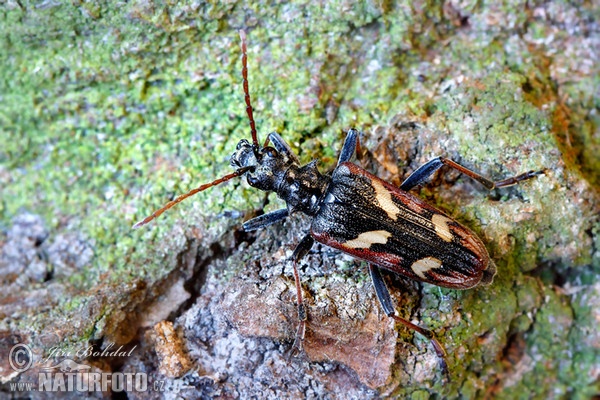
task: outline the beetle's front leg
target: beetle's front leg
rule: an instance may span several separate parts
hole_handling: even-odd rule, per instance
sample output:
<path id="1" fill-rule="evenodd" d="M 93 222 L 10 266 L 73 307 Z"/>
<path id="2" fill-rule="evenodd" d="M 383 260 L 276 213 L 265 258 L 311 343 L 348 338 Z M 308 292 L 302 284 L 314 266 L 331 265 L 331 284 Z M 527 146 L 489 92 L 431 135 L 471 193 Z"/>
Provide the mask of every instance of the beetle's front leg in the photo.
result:
<path id="1" fill-rule="evenodd" d="M 314 243 L 313 237 L 308 233 L 300 242 L 297 246 L 292 256 L 293 270 L 297 295 L 297 300 L 298 316 L 299 322 L 293 346 L 292 347 L 292 351 L 296 348 L 301 349 L 303 338 L 304 340 L 307 317 L 307 312 L 303 300 L 300 276 L 298 270 L 298 263 L 311 249 Z"/>
<path id="2" fill-rule="evenodd" d="M 273 211 L 254 218 L 247 221 L 243 223 L 243 227 L 244 231 L 248 232 L 257 230 L 273 224 L 278 222 L 284 219 L 289 215 L 287 209 L 282 209 Z"/>
<path id="3" fill-rule="evenodd" d="M 431 342 L 439 358 L 442 371 L 446 377 L 448 374 L 448 369 L 446 361 L 446 353 L 444 348 L 437 340 L 433 332 L 412 323 L 396 315 L 391 296 L 378 266 L 371 264 L 369 266 L 370 273 L 377 297 L 385 314 L 396 321 L 421 334 Z"/>

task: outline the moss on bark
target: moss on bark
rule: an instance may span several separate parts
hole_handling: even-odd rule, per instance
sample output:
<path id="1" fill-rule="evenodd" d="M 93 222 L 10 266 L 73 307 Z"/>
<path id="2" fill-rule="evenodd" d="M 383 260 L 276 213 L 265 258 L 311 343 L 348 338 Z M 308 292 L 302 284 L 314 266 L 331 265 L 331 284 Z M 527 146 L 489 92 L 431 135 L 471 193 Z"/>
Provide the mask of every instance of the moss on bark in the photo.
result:
<path id="1" fill-rule="evenodd" d="M 152 353 L 140 332 L 166 318 L 184 331 L 197 366 L 186 382 L 203 394 L 336 396 L 342 393 L 375 396 L 368 379 L 337 363 L 300 363 L 302 378 L 293 378 L 294 384 L 265 392 L 263 381 L 249 379 L 243 370 L 219 369 L 219 346 L 246 346 L 237 360 L 248 360 L 247 369 L 271 365 L 253 353 L 284 351 L 276 336 L 266 340 L 237 337 L 219 314 L 219 299 L 226 295 L 232 277 L 278 288 L 283 261 L 307 225 L 298 219 L 251 236 L 240 232 L 239 220 L 222 216 L 227 210 L 253 211 L 264 204 L 264 196 L 235 181 L 203 193 L 141 230 L 131 231 L 131 225 L 177 194 L 229 172 L 228 158 L 240 138 L 250 135 L 242 98 L 238 28 L 247 29 L 251 95 L 261 138 L 276 129 L 306 162 L 318 157 L 324 170 L 334 165 L 346 129 L 353 126 L 364 132 L 365 167 L 395 182 L 434 155 L 445 155 L 497 179 L 531 169 L 549 168 L 547 175 L 519 187 L 489 195 L 475 184 L 450 172 L 421 190 L 421 194 L 482 236 L 499 268 L 492 287 L 464 292 L 409 286 L 412 301 L 396 292 L 400 313 L 436 331 L 448 350 L 452 381 L 444 385 L 436 374 L 435 357 L 425 342 L 400 329 L 395 362 L 381 375 L 390 379 L 376 389 L 382 394 L 476 398 L 492 394 L 509 399 L 528 392 L 535 398 L 562 397 L 585 398 L 598 392 L 600 348 L 597 327 L 600 290 L 596 282 L 600 270 L 598 185 L 600 181 L 598 129 L 598 14 L 590 5 L 506 3 L 502 5 L 472 4 L 304 2 L 269 4 L 170 2 L 29 3 L 11 0 L 0 7 L 0 223 L 0 268 L 4 271 L 1 331 L 27 338 L 42 355 L 54 347 L 69 348 L 141 341 L 141 352 Z M 327 296 L 366 278 L 361 270 L 318 247 L 303 273 L 311 311 L 320 324 L 333 310 L 350 321 L 370 315 L 368 309 Z M 141 355 L 129 364 L 152 371 L 153 357 Z M 269 370 L 275 382 L 293 373 L 289 365 Z M 285 314 L 293 298 L 285 296 L 278 313 Z M 209 369 L 224 380 L 203 381 Z M 420 128 L 408 131 L 401 122 L 415 122 Z M 273 195 L 266 210 L 278 207 Z M 197 322 L 201 315 L 216 323 Z M 0 346 L 3 360 L 10 347 Z M 198 329 L 185 324 L 196 320 Z"/>

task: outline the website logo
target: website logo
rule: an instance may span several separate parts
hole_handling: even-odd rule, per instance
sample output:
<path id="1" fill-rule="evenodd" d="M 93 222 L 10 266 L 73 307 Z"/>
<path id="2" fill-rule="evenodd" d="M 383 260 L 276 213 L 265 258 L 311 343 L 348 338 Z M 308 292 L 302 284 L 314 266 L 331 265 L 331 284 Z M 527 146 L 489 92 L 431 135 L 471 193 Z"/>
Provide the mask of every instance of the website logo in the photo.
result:
<path id="1" fill-rule="evenodd" d="M 9 354 L 9 363 L 12 369 L 16 372 L 23 372 L 28 370 L 32 366 L 33 360 L 33 354 L 29 346 L 25 344 L 19 343 L 12 347 Z"/>
<path id="2" fill-rule="evenodd" d="M 19 374 L 29 371 L 23 378 L 9 384 L 9 391 L 22 393 L 31 392 L 114 392 L 145 392 L 150 391 L 163 392 L 168 391 L 177 393 L 184 389 L 191 388 L 178 381 L 174 381 L 167 384 L 162 380 L 150 379 L 150 386 L 147 373 L 119 372 L 104 372 L 84 362 L 76 361 L 76 357 L 81 356 L 85 357 L 90 355 L 99 356 L 130 356 L 135 347 L 128 352 L 123 351 L 121 347 L 114 351 L 109 351 L 115 344 L 108 344 L 102 352 L 93 352 L 91 348 L 82 349 L 74 353 L 56 348 L 50 350 L 50 356 L 34 364 L 34 354 L 28 344 L 18 343 L 12 347 L 9 353 L 9 363 L 11 368 Z"/>

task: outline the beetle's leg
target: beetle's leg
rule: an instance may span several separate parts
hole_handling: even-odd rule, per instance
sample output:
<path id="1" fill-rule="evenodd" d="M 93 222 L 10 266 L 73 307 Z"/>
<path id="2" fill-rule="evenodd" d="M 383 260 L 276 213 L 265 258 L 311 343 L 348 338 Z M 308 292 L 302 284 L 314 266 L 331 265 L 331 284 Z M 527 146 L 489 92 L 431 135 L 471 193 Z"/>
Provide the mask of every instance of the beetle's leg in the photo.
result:
<path id="1" fill-rule="evenodd" d="M 247 221 L 243 224 L 243 229 L 247 232 L 254 231 L 260 229 L 278 222 L 284 219 L 288 216 L 288 209 L 281 209 L 279 210 L 273 211 L 254 218 Z"/>
<path id="2" fill-rule="evenodd" d="M 283 153 L 289 158 L 296 163 L 299 164 L 299 161 L 296 154 L 293 152 L 289 146 L 278 133 L 272 131 L 267 137 L 264 147 L 268 146 L 268 142 L 271 141 L 273 145 L 278 152 Z"/>
<path id="3" fill-rule="evenodd" d="M 542 174 L 544 174 L 544 170 L 538 171 L 529 171 L 525 173 L 499 181 L 495 182 L 449 159 L 441 157 L 436 157 L 420 167 L 415 171 L 401 184 L 400 189 L 407 191 L 422 183 L 440 168 L 444 165 L 451 167 L 479 182 L 484 185 L 487 189 L 491 190 L 495 188 L 507 187 Z"/>
<path id="4" fill-rule="evenodd" d="M 380 268 L 370 263 L 369 268 L 371 277 L 378 299 L 385 314 L 400 323 L 424 336 L 426 338 L 430 340 L 440 360 L 440 364 L 443 372 L 447 377 L 448 371 L 446 360 L 446 353 L 442 345 L 437 340 L 432 331 L 425 329 L 406 320 L 396 315 L 392 300 L 389 291 L 381 274 Z"/>
<path id="5" fill-rule="evenodd" d="M 292 350 L 296 348 L 301 349 L 301 344 L 305 334 L 307 315 L 306 307 L 303 302 L 301 283 L 297 265 L 300 260 L 310 251 L 314 242 L 313 237 L 308 233 L 300 242 L 297 246 L 292 256 L 293 270 L 297 295 L 298 318 L 299 322 Z"/>
<path id="6" fill-rule="evenodd" d="M 344 162 L 349 161 L 354 154 L 357 149 L 357 146 L 359 146 L 359 131 L 355 129 L 350 129 L 348 132 L 342 148 L 340 154 L 338 161 L 338 165 Z"/>

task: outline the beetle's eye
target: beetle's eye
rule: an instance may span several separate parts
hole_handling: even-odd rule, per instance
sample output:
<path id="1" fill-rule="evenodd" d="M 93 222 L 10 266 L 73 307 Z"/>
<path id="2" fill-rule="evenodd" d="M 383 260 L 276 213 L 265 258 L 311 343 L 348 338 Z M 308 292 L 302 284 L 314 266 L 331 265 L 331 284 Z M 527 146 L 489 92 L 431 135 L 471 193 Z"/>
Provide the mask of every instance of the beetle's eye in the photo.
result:
<path id="1" fill-rule="evenodd" d="M 257 185 L 259 181 L 257 177 L 250 175 L 247 176 L 247 181 L 250 186 L 255 186 Z"/>
<path id="2" fill-rule="evenodd" d="M 263 148 L 263 154 L 269 157 L 275 157 L 279 154 L 278 153 L 273 147 L 267 147 Z"/>

